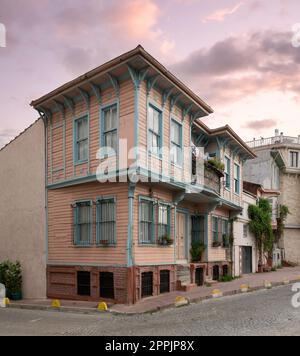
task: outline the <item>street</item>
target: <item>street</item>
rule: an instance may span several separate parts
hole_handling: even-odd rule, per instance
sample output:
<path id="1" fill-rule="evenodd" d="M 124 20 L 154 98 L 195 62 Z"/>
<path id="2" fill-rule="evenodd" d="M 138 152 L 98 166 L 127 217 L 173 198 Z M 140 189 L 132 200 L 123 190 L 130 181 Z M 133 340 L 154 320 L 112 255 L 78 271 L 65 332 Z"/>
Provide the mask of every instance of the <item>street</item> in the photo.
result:
<path id="1" fill-rule="evenodd" d="M 89 335 L 94 336 L 140 336 L 144 335 L 153 336 L 196 336 L 231 335 L 235 336 L 242 335 L 300 335 L 300 308 L 296 309 L 291 306 L 291 300 L 293 293 L 290 286 L 285 286 L 266 291 L 262 291 L 248 294 L 207 301 L 200 304 L 194 304 L 184 308 L 167 310 L 159 313 L 134 316 L 117 316 L 109 314 L 88 315 L 54 312 L 20 310 L 14 309 L 0 309 L 0 335 L 48 335 L 71 336 L 75 335 L 82 336 Z"/>

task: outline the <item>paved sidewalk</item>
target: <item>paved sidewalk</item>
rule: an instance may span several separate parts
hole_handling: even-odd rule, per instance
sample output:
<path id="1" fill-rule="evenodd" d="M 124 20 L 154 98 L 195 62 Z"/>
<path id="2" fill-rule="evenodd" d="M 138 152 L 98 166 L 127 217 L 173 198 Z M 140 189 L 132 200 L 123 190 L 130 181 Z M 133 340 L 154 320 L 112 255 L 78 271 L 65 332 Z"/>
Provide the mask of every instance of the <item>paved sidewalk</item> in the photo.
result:
<path id="1" fill-rule="evenodd" d="M 177 296 L 182 296 L 188 298 L 191 303 L 195 302 L 199 302 L 203 300 L 212 298 L 212 292 L 216 289 L 220 290 L 223 294 L 223 296 L 227 296 L 241 293 L 240 289 L 241 285 L 246 284 L 250 287 L 249 292 L 265 288 L 265 281 L 271 282 L 273 286 L 283 285 L 288 281 L 291 283 L 300 282 L 300 266 L 293 268 L 285 268 L 274 272 L 259 274 L 248 275 L 227 283 L 218 283 L 211 287 L 198 287 L 188 292 L 181 292 L 177 291 L 162 295 L 145 299 L 132 306 L 118 304 L 114 305 L 108 305 L 110 312 L 118 314 L 125 314 L 132 315 L 146 313 L 156 312 L 163 309 L 173 307 Z M 87 314 L 97 312 L 97 302 L 88 302 L 61 300 L 61 308 L 57 311 L 68 312 L 74 312 Z M 54 310 L 51 307 L 51 300 L 46 299 L 40 300 L 24 300 L 17 302 L 12 302 L 10 307 L 14 308 L 36 310 Z"/>

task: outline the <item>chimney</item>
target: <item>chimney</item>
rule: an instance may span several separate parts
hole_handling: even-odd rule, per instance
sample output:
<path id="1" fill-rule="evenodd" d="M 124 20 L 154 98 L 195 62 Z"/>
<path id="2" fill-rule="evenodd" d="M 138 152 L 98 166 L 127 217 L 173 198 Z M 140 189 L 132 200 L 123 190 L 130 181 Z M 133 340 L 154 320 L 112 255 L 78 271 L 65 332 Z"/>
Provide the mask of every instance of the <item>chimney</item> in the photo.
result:
<path id="1" fill-rule="evenodd" d="M 279 131 L 277 128 L 275 131 L 275 137 L 278 138 L 279 136 Z"/>

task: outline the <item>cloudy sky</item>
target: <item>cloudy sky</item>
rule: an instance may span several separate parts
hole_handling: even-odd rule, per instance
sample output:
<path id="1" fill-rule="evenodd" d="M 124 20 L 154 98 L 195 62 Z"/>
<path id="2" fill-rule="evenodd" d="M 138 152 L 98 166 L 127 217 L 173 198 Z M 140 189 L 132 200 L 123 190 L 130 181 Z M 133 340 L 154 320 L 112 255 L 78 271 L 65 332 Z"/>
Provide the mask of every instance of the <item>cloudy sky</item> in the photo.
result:
<path id="1" fill-rule="evenodd" d="M 140 44 L 173 72 L 214 108 L 215 113 L 204 121 L 211 127 L 229 124 L 245 139 L 272 136 L 276 127 L 288 135 L 300 135 L 300 47 L 296 47 L 300 42 L 300 0 L 80 0 L 0 0 L 0 21 L 6 28 L 6 48 L 0 48 L 0 147 L 35 120 L 38 115 L 28 106 L 31 101 L 79 75 Z"/>

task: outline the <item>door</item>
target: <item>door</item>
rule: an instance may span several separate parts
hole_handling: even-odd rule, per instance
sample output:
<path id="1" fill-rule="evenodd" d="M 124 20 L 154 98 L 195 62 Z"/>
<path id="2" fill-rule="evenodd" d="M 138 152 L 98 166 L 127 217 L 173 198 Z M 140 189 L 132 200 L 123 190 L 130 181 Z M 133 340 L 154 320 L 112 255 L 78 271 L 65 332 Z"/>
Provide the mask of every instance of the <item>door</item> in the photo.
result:
<path id="1" fill-rule="evenodd" d="M 194 243 L 198 243 L 205 244 L 205 220 L 204 216 L 192 216 L 191 221 L 191 236 L 192 244 Z"/>
<path id="2" fill-rule="evenodd" d="M 171 292 L 170 291 L 170 271 L 168 270 L 164 270 L 160 271 L 160 294 L 167 293 Z"/>
<path id="3" fill-rule="evenodd" d="M 195 281 L 197 286 L 203 286 L 204 284 L 204 272 L 203 268 L 197 268 L 195 272 Z"/>
<path id="4" fill-rule="evenodd" d="M 177 213 L 177 233 L 176 244 L 177 256 L 177 260 L 181 261 L 187 259 L 186 247 L 187 233 L 186 235 L 187 230 L 186 221 L 186 214 L 182 213 Z"/>
<path id="5" fill-rule="evenodd" d="M 242 273 L 244 274 L 248 274 L 252 273 L 252 247 L 243 247 L 242 250 Z"/>

